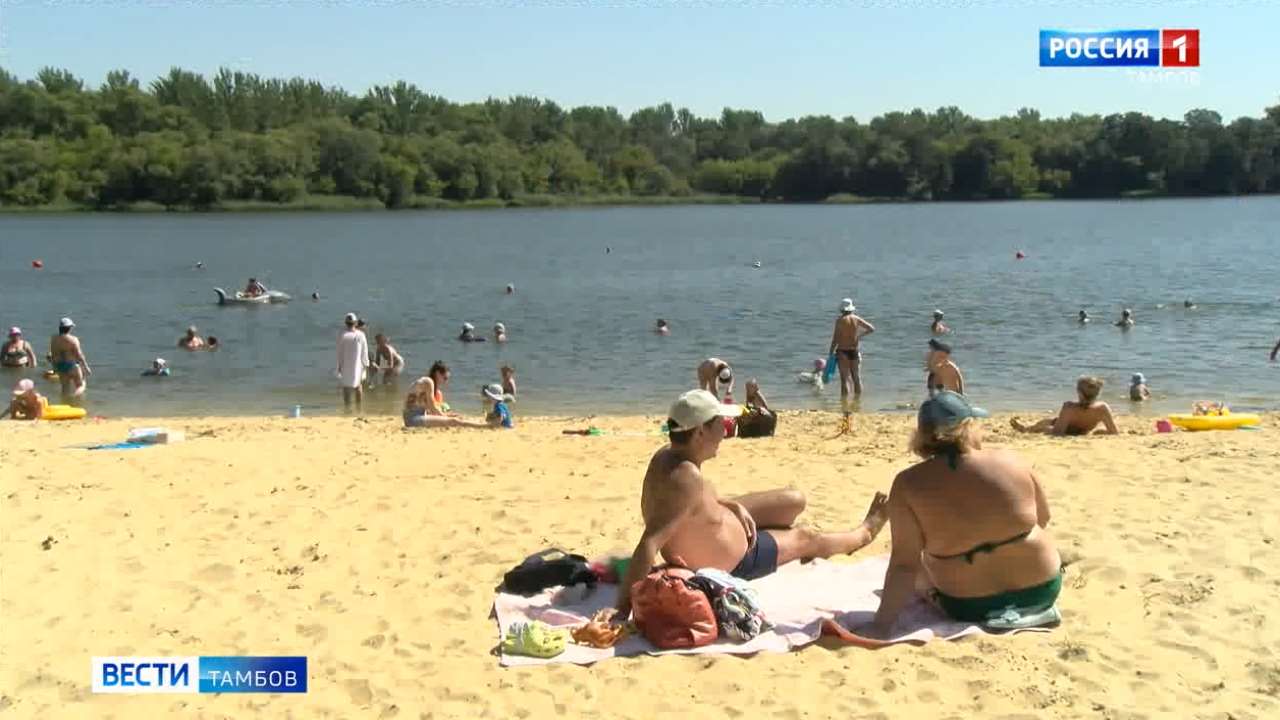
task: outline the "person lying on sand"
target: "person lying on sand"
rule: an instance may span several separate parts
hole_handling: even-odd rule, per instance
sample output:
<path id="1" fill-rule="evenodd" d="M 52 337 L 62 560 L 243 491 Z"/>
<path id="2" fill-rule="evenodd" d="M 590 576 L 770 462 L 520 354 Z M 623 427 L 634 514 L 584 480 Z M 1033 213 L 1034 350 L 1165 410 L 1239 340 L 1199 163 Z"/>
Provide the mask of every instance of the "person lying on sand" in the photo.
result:
<path id="1" fill-rule="evenodd" d="M 1101 378 L 1088 376 L 1079 378 L 1077 385 L 1078 401 L 1064 402 L 1058 415 L 1053 418 L 1046 418 L 1028 427 L 1017 418 L 1011 419 L 1011 426 L 1017 431 L 1030 433 L 1045 433 L 1053 435 L 1085 435 L 1091 432 L 1100 424 L 1105 425 L 1105 431 L 1099 434 L 1119 434 L 1109 404 L 1096 400 L 1105 382 Z"/>
<path id="2" fill-rule="evenodd" d="M 47 399 L 36 391 L 34 382 L 28 378 L 23 378 L 13 387 L 10 405 L 0 414 L 0 418 L 8 416 L 15 420 L 38 420 L 42 415 L 44 409 L 47 405 Z"/>
<path id="3" fill-rule="evenodd" d="M 1045 492 L 1030 465 L 1008 450 L 982 449 L 980 428 L 975 419 L 988 415 L 957 393 L 943 392 L 922 404 L 910 448 L 923 460 L 900 473 L 893 482 L 887 507 L 892 536 L 892 550 L 875 621 L 854 630 L 859 635 L 880 639 L 890 638 L 896 619 L 918 590 L 928 588 L 942 610 L 955 620 L 981 623 L 1012 608 L 1023 616 L 1052 609 L 1061 589 L 1061 559 L 1047 528 L 1051 516 Z"/>
<path id="4" fill-rule="evenodd" d="M 403 417 L 405 427 L 446 427 L 489 428 L 488 424 L 465 421 L 456 413 L 450 412 L 444 401 L 443 389 L 448 383 L 451 372 L 445 363 L 438 361 L 432 365 L 427 376 L 422 377 L 413 383 L 406 398 Z"/>
<path id="5" fill-rule="evenodd" d="M 769 575 L 781 565 L 797 559 L 820 558 L 852 553 L 872 542 L 885 522 L 884 506 L 888 497 L 877 492 L 860 527 L 848 532 L 824 533 L 793 525 L 807 503 L 803 494 L 793 489 L 770 490 L 730 499 L 720 498 L 713 484 L 702 475 L 701 465 L 715 456 L 725 433 L 721 415 L 737 416 L 740 408 L 723 404 L 706 390 L 692 390 L 682 394 L 669 410 L 669 445 L 658 450 L 650 460 L 643 483 L 641 507 L 645 528 L 629 562 L 626 576 L 620 584 L 614 620 L 625 620 L 630 614 L 630 587 L 649 573 L 659 552 L 666 561 L 695 569 L 715 567 L 747 580 Z"/>

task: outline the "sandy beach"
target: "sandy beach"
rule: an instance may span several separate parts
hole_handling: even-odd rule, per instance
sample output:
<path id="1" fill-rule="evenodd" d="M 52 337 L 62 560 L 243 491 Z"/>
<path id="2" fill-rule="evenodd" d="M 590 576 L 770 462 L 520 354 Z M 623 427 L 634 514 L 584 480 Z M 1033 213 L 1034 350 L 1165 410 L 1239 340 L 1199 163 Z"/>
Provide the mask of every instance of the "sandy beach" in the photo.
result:
<path id="1" fill-rule="evenodd" d="M 1120 437 L 1060 438 L 1014 435 L 1003 416 L 985 422 L 988 443 L 1016 448 L 1034 462 L 1049 494 L 1055 535 L 1069 564 L 1060 605 L 1066 621 L 1055 632 L 866 650 L 820 643 L 785 655 L 613 659 L 590 667 L 500 668 L 493 653 L 497 634 L 489 609 L 503 572 L 531 552 L 551 545 L 592 555 L 632 548 L 640 530 L 638 496 L 643 468 L 663 439 L 655 432 L 662 418 L 519 418 L 516 431 L 402 431 L 399 418 L 229 418 L 0 424 L 0 715 L 18 718 L 248 717 L 309 718 L 743 717 L 1272 718 L 1280 716 L 1280 497 L 1280 416 L 1270 415 L 1260 431 L 1154 434 L 1149 419 L 1122 418 Z M 855 435 L 834 438 L 838 418 L 828 413 L 786 413 L 775 439 L 727 441 L 704 470 L 726 495 L 792 484 L 809 494 L 808 523 L 826 529 L 860 520 L 869 498 L 912 461 L 905 449 L 913 418 L 905 415 L 857 415 Z M 91 655 L 196 655 L 307 655 L 311 688 L 306 695 L 96 696 L 89 691 Z M 90 451 L 72 446 L 123 440 L 131 427 L 157 425 L 186 431 L 184 443 L 137 450 Z M 600 437 L 563 436 L 560 431 L 593 424 L 608 431 Z M 866 553 L 887 553 L 888 531 Z"/>

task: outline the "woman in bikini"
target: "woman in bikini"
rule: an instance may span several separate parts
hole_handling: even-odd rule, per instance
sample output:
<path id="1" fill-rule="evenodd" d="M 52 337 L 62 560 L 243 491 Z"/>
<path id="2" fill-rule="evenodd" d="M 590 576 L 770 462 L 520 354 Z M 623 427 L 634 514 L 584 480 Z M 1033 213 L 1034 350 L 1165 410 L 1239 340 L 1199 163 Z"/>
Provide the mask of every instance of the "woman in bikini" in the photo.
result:
<path id="1" fill-rule="evenodd" d="M 1092 376 L 1080 377 L 1077 383 L 1078 401 L 1064 402 L 1057 416 L 1044 419 L 1032 425 L 1026 425 L 1017 418 L 1010 419 L 1011 426 L 1019 432 L 1034 433 L 1044 433 L 1052 435 L 1088 435 L 1101 423 L 1106 429 L 1099 434 L 1119 434 L 1109 404 L 1096 400 L 1105 382 L 1101 378 Z"/>
<path id="2" fill-rule="evenodd" d="M 893 548 L 875 621 L 856 630 L 864 636 L 882 638 L 892 637 L 895 620 L 918 591 L 924 591 L 951 617 L 959 621 L 981 623 L 1000 617 L 1051 620 L 1061 585 L 1061 559 L 1047 528 L 1051 516 L 1044 491 L 1031 466 L 1008 450 L 983 449 L 977 418 L 986 417 L 986 411 L 972 406 L 963 396 L 945 390 L 921 405 L 910 449 L 923 460 L 899 474 L 892 485 L 888 506 Z"/>
<path id="3" fill-rule="evenodd" d="M 413 383 L 406 398 L 403 417 L 405 427 L 451 427 L 488 428 L 490 425 L 462 420 L 458 414 L 449 411 L 447 405 L 444 401 L 443 388 L 448 382 L 451 372 L 445 363 L 438 361 L 432 365 L 427 376 L 422 377 Z"/>

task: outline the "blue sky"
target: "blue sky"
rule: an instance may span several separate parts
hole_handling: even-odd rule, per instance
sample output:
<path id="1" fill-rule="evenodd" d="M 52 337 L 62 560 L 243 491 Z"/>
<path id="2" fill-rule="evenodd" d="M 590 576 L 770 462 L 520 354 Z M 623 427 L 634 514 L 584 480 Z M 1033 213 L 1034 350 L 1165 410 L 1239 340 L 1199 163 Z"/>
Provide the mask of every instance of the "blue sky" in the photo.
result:
<path id="1" fill-rule="evenodd" d="M 1280 52 L 1275 45 L 1275 28 L 1280 27 L 1280 2 L 1008 2 L 905 0 L 901 3 L 771 2 L 507 2 L 238 2 L 148 3 L 106 0 L 52 3 L 0 0 L 0 66 L 26 79 L 46 64 L 68 69 L 96 87 L 111 69 L 124 68 L 148 82 L 175 65 L 210 75 L 221 65 L 269 76 L 302 76 L 357 92 L 403 79 L 457 102 L 521 94 L 549 98 L 567 107 L 585 104 L 614 105 L 624 112 L 664 101 L 712 117 L 725 107 L 760 109 L 770 121 L 813 114 L 868 118 L 889 110 L 956 105 L 974 116 L 991 117 L 1034 106 L 1047 116 L 1134 111 L 1175 118 L 1194 107 L 1214 108 L 1228 120 L 1280 103 Z M 1038 68 L 1038 29 L 1117 29 L 1162 27 L 1198 28 L 1201 32 L 1201 67 L 1194 77 L 1152 78 L 1124 69 Z"/>

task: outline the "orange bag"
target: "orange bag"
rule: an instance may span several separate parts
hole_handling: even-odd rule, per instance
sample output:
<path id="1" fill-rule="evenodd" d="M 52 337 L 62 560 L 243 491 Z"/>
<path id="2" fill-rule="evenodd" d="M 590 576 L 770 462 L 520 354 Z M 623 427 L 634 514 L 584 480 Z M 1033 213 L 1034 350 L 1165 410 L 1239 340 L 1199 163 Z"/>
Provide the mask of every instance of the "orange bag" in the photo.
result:
<path id="1" fill-rule="evenodd" d="M 686 582 L 695 574 L 685 567 L 663 566 L 654 569 L 643 579 L 633 584 L 631 594 L 632 611 L 636 625 L 652 644 L 661 649 L 698 647 L 715 641 L 719 633 L 718 624 L 710 601 L 704 592 Z"/>

